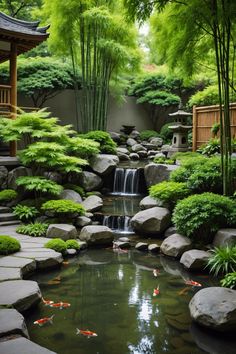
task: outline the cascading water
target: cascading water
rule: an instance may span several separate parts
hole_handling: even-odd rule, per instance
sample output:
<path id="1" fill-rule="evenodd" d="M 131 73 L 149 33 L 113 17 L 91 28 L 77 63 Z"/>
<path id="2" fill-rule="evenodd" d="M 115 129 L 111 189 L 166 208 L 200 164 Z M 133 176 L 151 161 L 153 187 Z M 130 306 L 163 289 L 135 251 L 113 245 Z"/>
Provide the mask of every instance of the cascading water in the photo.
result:
<path id="1" fill-rule="evenodd" d="M 114 177 L 113 190 L 112 194 L 115 195 L 122 195 L 120 196 L 127 195 L 131 195 L 129 196 L 135 195 L 139 195 L 139 193 L 140 170 L 138 169 L 132 169 L 116 168 Z"/>
<path id="2" fill-rule="evenodd" d="M 104 216 L 103 221 L 103 225 L 108 227 L 112 229 L 115 232 L 121 234 L 133 234 L 134 232 L 130 224 L 131 217 L 127 216 L 117 216 L 112 215 L 108 216 Z"/>

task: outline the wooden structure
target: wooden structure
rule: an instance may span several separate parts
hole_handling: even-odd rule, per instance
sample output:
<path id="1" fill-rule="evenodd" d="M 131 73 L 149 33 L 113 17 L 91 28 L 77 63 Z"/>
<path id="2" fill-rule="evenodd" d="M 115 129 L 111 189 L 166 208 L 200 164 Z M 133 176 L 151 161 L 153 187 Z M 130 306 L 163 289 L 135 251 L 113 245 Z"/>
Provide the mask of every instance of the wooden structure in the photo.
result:
<path id="1" fill-rule="evenodd" d="M 0 115 L 14 119 L 15 119 L 17 110 L 17 56 L 30 50 L 45 40 L 50 35 L 46 32 L 49 26 L 38 28 L 39 21 L 31 22 L 18 20 L 0 12 L 0 63 L 9 60 L 10 72 L 10 81 L 9 85 L 0 85 Z M 16 142 L 13 142 L 10 146 L 10 156 L 16 156 Z"/>
<path id="2" fill-rule="evenodd" d="M 193 109 L 193 151 L 195 151 L 203 144 L 207 143 L 213 136 L 211 132 L 211 129 L 214 123 L 219 123 L 220 118 L 219 115 L 219 105 L 208 106 L 198 107 L 194 106 Z M 231 134 L 232 138 L 236 138 L 236 103 L 232 103 L 230 106 L 231 110 Z"/>

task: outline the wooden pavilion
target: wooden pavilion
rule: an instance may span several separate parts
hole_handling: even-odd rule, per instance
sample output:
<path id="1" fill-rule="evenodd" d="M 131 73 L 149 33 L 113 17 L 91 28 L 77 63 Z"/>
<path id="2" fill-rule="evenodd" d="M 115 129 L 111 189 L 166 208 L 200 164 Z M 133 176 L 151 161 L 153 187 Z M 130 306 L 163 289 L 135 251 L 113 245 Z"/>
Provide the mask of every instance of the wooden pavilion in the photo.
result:
<path id="1" fill-rule="evenodd" d="M 1 12 L 0 13 L 0 63 L 9 60 L 10 81 L 8 85 L 0 85 L 0 116 L 5 116 L 15 120 L 17 109 L 17 56 L 30 50 L 35 47 L 48 38 L 49 34 L 47 31 L 50 25 L 43 27 L 38 27 L 40 21 L 31 22 L 19 20 L 11 17 Z M 10 144 L 10 156 L 16 156 L 16 142 Z"/>

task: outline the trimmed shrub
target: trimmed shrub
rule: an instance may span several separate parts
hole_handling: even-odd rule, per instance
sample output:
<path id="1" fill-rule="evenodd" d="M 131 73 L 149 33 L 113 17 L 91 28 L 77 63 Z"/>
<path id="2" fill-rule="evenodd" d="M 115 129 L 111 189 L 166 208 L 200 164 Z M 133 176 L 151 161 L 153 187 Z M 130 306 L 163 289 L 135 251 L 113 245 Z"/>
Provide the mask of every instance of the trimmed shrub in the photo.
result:
<path id="1" fill-rule="evenodd" d="M 72 239 L 70 240 L 65 241 L 67 249 L 74 249 L 79 250 L 80 248 L 80 244 L 75 240 Z"/>
<path id="2" fill-rule="evenodd" d="M 0 235 L 0 255 L 6 255 L 19 251 L 21 247 L 20 244 L 20 242 L 14 238 L 13 238 L 9 236 L 4 235 Z"/>
<path id="3" fill-rule="evenodd" d="M 18 195 L 16 191 L 11 189 L 6 189 L 2 191 L 0 191 L 0 203 L 3 202 L 9 202 L 15 199 L 16 199 L 17 195 Z"/>
<path id="4" fill-rule="evenodd" d="M 84 215 L 85 213 L 85 208 L 80 204 L 70 200 L 66 200 L 63 199 L 59 200 L 50 200 L 43 204 L 41 208 L 42 210 L 52 212 L 56 214 L 63 214 L 74 213 L 78 215 Z"/>
<path id="5" fill-rule="evenodd" d="M 186 183 L 168 181 L 164 181 L 162 182 L 157 184 L 150 187 L 149 191 L 149 195 L 154 198 L 162 201 L 166 204 L 167 204 L 172 210 L 175 205 L 177 201 L 184 198 L 189 195 L 190 191 L 187 187 Z"/>
<path id="6" fill-rule="evenodd" d="M 224 278 L 220 281 L 221 285 L 221 286 L 233 289 L 234 288 L 236 288 L 236 272 L 234 272 L 226 274 Z"/>
<path id="7" fill-rule="evenodd" d="M 147 141 L 152 138 L 155 137 L 160 137 L 160 134 L 154 130 L 143 130 L 145 131 L 141 131 L 140 134 L 140 139 L 143 140 L 147 140 Z"/>
<path id="8" fill-rule="evenodd" d="M 30 220 L 34 219 L 35 216 L 39 213 L 37 209 L 36 208 L 32 206 L 32 207 L 20 204 L 17 205 L 17 206 L 13 208 L 13 214 L 17 216 L 21 221 L 26 222 Z"/>
<path id="9" fill-rule="evenodd" d="M 211 193 L 202 193 L 204 194 L 190 196 L 178 202 L 174 210 L 172 219 L 179 233 L 180 233 L 200 243 L 204 243 L 205 244 L 212 241 L 214 235 L 220 228 L 236 226 L 236 202 L 227 197 Z"/>
<path id="10" fill-rule="evenodd" d="M 53 249 L 54 251 L 59 252 L 63 254 L 67 253 L 66 252 L 67 247 L 65 241 L 63 241 L 63 240 L 59 238 L 54 238 L 56 239 L 52 239 L 45 244 L 44 247 L 47 248 Z"/>
<path id="11" fill-rule="evenodd" d="M 207 267 L 211 268 L 210 269 L 210 272 L 214 273 L 214 275 L 222 274 L 226 274 L 230 272 L 235 272 L 236 270 L 236 246 L 230 247 L 231 246 L 228 246 L 224 247 L 216 247 L 213 251 L 212 249 L 212 254 L 207 263 Z"/>
<path id="12" fill-rule="evenodd" d="M 48 224 L 44 223 L 36 222 L 35 223 L 31 223 L 27 225 L 21 225 L 16 228 L 16 232 L 18 233 L 27 235 L 35 237 L 41 237 L 46 235 L 46 232 L 48 228 Z"/>
<path id="13" fill-rule="evenodd" d="M 116 144 L 112 139 L 109 133 L 108 133 L 104 131 L 96 130 L 98 131 L 91 131 L 85 134 L 80 134 L 79 137 L 85 139 L 91 139 L 99 143 L 100 145 L 100 149 L 102 153 L 115 154 L 116 154 L 116 149 L 117 145 Z"/>

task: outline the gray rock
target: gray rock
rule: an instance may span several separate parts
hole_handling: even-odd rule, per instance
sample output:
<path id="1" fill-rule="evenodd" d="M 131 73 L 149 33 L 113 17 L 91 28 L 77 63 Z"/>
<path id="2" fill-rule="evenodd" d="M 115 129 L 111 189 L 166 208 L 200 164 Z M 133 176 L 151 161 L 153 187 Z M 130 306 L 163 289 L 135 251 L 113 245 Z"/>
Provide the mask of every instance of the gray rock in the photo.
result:
<path id="1" fill-rule="evenodd" d="M 150 143 L 158 147 L 161 147 L 163 143 L 163 139 L 158 137 L 154 137 L 149 139 Z"/>
<path id="2" fill-rule="evenodd" d="M 0 166 L 0 183 L 1 189 L 3 189 L 7 188 L 7 187 L 8 171 L 6 167 L 4 166 Z"/>
<path id="3" fill-rule="evenodd" d="M 171 145 L 167 144 L 163 145 L 162 144 L 161 151 L 166 154 L 170 151 L 171 147 Z"/>
<path id="4" fill-rule="evenodd" d="M 93 217 L 93 213 L 89 212 L 86 212 L 84 216 L 91 219 Z"/>
<path id="5" fill-rule="evenodd" d="M 122 241 L 116 240 L 118 241 L 113 242 L 113 248 L 117 248 L 124 249 L 130 248 L 131 246 L 129 241 Z"/>
<path id="6" fill-rule="evenodd" d="M 156 153 L 156 151 L 154 150 L 149 150 L 148 153 L 148 157 L 151 158 L 155 157 Z"/>
<path id="7" fill-rule="evenodd" d="M 49 171 L 51 172 L 46 172 L 44 173 L 44 177 L 45 177 L 50 180 L 59 184 L 62 184 L 62 175 L 60 173 L 53 171 Z"/>
<path id="8" fill-rule="evenodd" d="M 141 144 L 134 144 L 136 145 L 132 145 L 131 148 L 131 149 L 133 152 L 146 151 L 146 148 Z"/>
<path id="9" fill-rule="evenodd" d="M 9 341 L 0 342 L 0 353 L 5 354 L 56 354 L 56 353 L 38 345 L 27 339 L 22 337 L 23 338 L 19 338 L 8 340 Z"/>
<path id="10" fill-rule="evenodd" d="M 148 251 L 155 253 L 158 253 L 160 250 L 160 246 L 156 244 L 149 244 L 148 247 Z"/>
<path id="11" fill-rule="evenodd" d="M 22 279 L 22 273 L 20 268 L 0 267 L 0 282 L 9 280 L 13 280 Z"/>
<path id="12" fill-rule="evenodd" d="M 130 242 L 130 239 L 127 237 L 120 237 L 118 240 L 118 241 L 123 242 Z"/>
<path id="13" fill-rule="evenodd" d="M 102 208 L 103 204 L 103 199 L 97 196 L 93 195 L 88 197 L 81 203 L 88 212 L 93 212 L 98 210 Z"/>
<path id="14" fill-rule="evenodd" d="M 8 281 L 0 283 L 0 305 L 5 306 L 11 306 L 18 310 L 19 312 L 23 312 L 29 309 L 37 304 L 40 300 L 42 296 L 38 285 L 36 281 L 22 280 L 11 280 L 13 281 Z"/>
<path id="15" fill-rule="evenodd" d="M 162 243 L 160 248 L 162 253 L 168 256 L 179 258 L 183 253 L 191 248 L 191 243 L 190 239 L 182 235 L 178 234 L 173 234 L 165 239 Z"/>
<path id="16" fill-rule="evenodd" d="M 149 142 L 142 142 L 142 144 L 148 151 L 153 150 L 155 151 L 158 147 L 156 145 Z"/>
<path id="17" fill-rule="evenodd" d="M 117 153 L 119 153 L 129 155 L 130 152 L 129 151 L 127 148 L 118 147 L 117 149 Z"/>
<path id="18" fill-rule="evenodd" d="M 32 170 L 28 168 L 21 166 L 16 168 L 15 168 L 8 173 L 8 188 L 12 189 L 17 190 L 17 188 L 19 188 L 16 183 L 17 178 L 21 177 L 22 176 L 32 176 Z"/>
<path id="19" fill-rule="evenodd" d="M 129 155 L 119 152 L 117 152 L 117 156 L 118 156 L 120 161 L 126 161 L 130 160 L 130 159 Z"/>
<path id="20" fill-rule="evenodd" d="M 147 151 L 141 150 L 143 151 L 138 151 L 138 154 L 140 158 L 147 158 L 147 155 L 148 157 Z"/>
<path id="21" fill-rule="evenodd" d="M 171 216 L 169 210 L 165 208 L 158 207 L 154 207 L 149 209 L 138 212 L 131 220 L 131 225 L 135 231 L 142 233 L 157 234 L 164 232 L 164 231 L 170 224 L 171 220 Z"/>
<path id="22" fill-rule="evenodd" d="M 149 186 L 154 185 L 163 181 L 169 180 L 170 173 L 180 167 L 176 166 L 177 165 L 171 165 L 159 164 L 151 163 L 147 165 L 146 165 L 144 169 L 144 174 L 147 186 L 147 187 L 151 187 Z"/>
<path id="23" fill-rule="evenodd" d="M 32 273 L 36 268 L 36 264 L 35 260 L 26 258 L 21 258 L 13 256 L 5 256 L 7 257 L 0 258 L 0 267 L 15 268 L 20 268 L 23 277 L 28 275 Z"/>
<path id="24" fill-rule="evenodd" d="M 126 143 L 128 146 L 132 146 L 138 143 L 137 142 L 136 140 L 132 138 L 128 138 Z"/>
<path id="25" fill-rule="evenodd" d="M 81 227 L 83 227 L 91 224 L 92 223 L 91 219 L 85 216 L 79 216 L 78 218 L 77 216 L 76 222 L 76 226 Z"/>
<path id="26" fill-rule="evenodd" d="M 94 226 L 91 225 L 83 227 L 79 236 L 80 240 L 85 241 L 90 245 L 96 245 L 94 246 L 101 245 L 109 245 L 113 243 L 114 237 L 113 233 L 111 229 L 105 226 Z"/>
<path id="27" fill-rule="evenodd" d="M 131 160 L 139 160 L 139 155 L 136 153 L 130 153 L 129 157 L 130 157 Z"/>
<path id="28" fill-rule="evenodd" d="M 100 189 L 102 186 L 103 182 L 100 176 L 96 175 L 97 174 L 90 172 L 84 171 L 80 173 L 79 180 L 79 185 L 87 192 Z"/>
<path id="29" fill-rule="evenodd" d="M 195 249 L 191 249 L 191 250 L 184 252 L 181 257 L 180 262 L 180 263 L 184 265 L 184 267 L 190 270 L 203 270 L 206 266 L 206 264 L 210 256 L 209 252 L 204 251 Z"/>
<path id="30" fill-rule="evenodd" d="M 102 154 L 98 155 L 97 155 L 90 160 L 90 165 L 94 172 L 101 174 L 99 175 L 104 175 L 108 174 L 116 167 L 119 162 L 119 158 L 115 155 L 111 155 Z"/>
<path id="31" fill-rule="evenodd" d="M 53 224 L 49 225 L 46 236 L 48 238 L 60 238 L 64 240 L 73 239 L 77 238 L 77 232 L 76 228 L 72 225 L 68 224 Z"/>
<path id="32" fill-rule="evenodd" d="M 177 230 L 175 226 L 172 226 L 170 227 L 165 231 L 164 236 L 166 238 L 172 235 L 177 233 Z"/>
<path id="33" fill-rule="evenodd" d="M 166 158 L 166 155 L 161 152 L 155 154 L 155 158 Z"/>
<path id="34" fill-rule="evenodd" d="M 64 189 L 61 193 L 59 197 L 61 199 L 70 200 L 75 202 L 76 203 L 80 203 L 82 202 L 82 198 L 81 198 L 80 194 L 73 190 L 68 189 Z"/>
<path id="35" fill-rule="evenodd" d="M 70 256 L 75 256 L 77 254 L 77 250 L 72 248 L 71 249 L 67 249 L 67 255 Z"/>
<path id="36" fill-rule="evenodd" d="M 24 318 L 19 312 L 14 309 L 0 309 L 0 337 L 8 336 L 14 334 L 18 334 L 27 338 L 29 338 L 29 336 L 27 328 L 25 323 Z"/>
<path id="37" fill-rule="evenodd" d="M 83 250 L 87 248 L 88 246 L 87 242 L 86 241 L 82 241 L 78 239 L 77 240 L 80 246 L 80 250 Z"/>
<path id="38" fill-rule="evenodd" d="M 202 289 L 195 294 L 191 300 L 189 304 L 190 314 L 193 320 L 202 326 L 207 327 L 220 332 L 236 331 L 236 290 L 220 287 L 210 287 L 208 288 Z"/>
<path id="39" fill-rule="evenodd" d="M 148 244 L 143 242 L 139 242 L 135 245 L 135 249 L 142 251 L 147 251 L 148 249 Z"/>
<path id="40" fill-rule="evenodd" d="M 19 258 L 29 258 L 35 260 L 37 269 L 45 269 L 52 268 L 60 266 L 63 261 L 63 257 L 62 257 L 61 253 L 55 251 L 51 249 L 47 249 L 45 248 L 41 251 L 40 249 L 34 248 L 33 249 L 29 249 L 15 253 L 15 256 Z"/>
<path id="41" fill-rule="evenodd" d="M 139 131 L 135 130 L 134 130 L 130 133 L 129 137 L 135 139 L 136 139 L 140 137 L 140 135 Z"/>
<path id="42" fill-rule="evenodd" d="M 229 228 L 225 228 L 225 229 L 219 229 L 215 236 L 213 242 L 214 247 L 228 246 L 232 246 L 236 245 L 236 229 Z"/>
<path id="43" fill-rule="evenodd" d="M 162 202 L 155 199 L 149 196 L 146 197 L 145 197 L 140 201 L 139 205 L 142 210 L 149 209 L 153 207 L 159 206 L 159 207 L 163 206 L 163 203 Z"/>
<path id="44" fill-rule="evenodd" d="M 110 133 L 109 131 L 109 133 L 111 137 L 115 142 L 119 143 L 121 139 L 121 134 L 116 132 L 111 131 Z"/>

